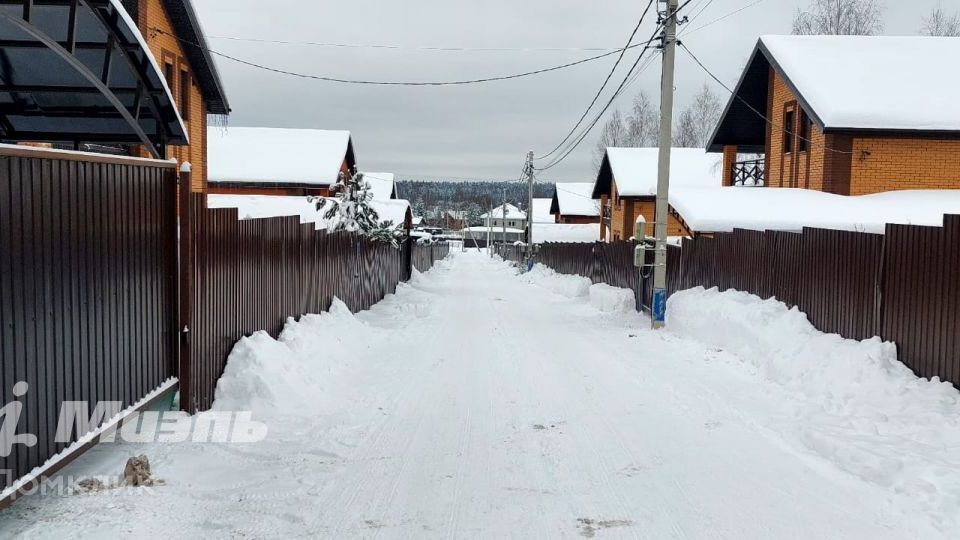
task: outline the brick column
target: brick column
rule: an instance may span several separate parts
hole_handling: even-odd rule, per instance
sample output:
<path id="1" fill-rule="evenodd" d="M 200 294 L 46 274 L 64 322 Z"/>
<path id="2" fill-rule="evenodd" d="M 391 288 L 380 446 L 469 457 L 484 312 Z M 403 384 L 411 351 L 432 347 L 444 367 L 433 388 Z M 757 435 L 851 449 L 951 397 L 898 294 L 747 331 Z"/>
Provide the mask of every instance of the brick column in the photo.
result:
<path id="1" fill-rule="evenodd" d="M 738 147 L 734 145 L 727 145 L 723 147 L 723 163 L 722 186 L 734 186 L 734 173 L 733 175 L 734 166 L 737 161 Z"/>

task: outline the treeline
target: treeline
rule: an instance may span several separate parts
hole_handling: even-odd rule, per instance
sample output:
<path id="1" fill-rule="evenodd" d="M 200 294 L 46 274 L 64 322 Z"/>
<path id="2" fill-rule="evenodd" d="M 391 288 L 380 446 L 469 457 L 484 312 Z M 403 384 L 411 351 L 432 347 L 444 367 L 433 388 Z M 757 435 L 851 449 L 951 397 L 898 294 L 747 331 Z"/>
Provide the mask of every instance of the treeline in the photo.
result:
<path id="1" fill-rule="evenodd" d="M 459 212 L 470 216 L 469 221 L 475 221 L 480 214 L 487 212 L 490 208 L 500 206 L 505 192 L 507 202 L 525 210 L 528 193 L 527 183 L 498 181 L 431 181 L 403 180 L 397 182 L 398 196 L 411 202 L 415 214 L 432 220 L 441 217 L 446 211 Z M 549 198 L 553 196 L 555 187 L 554 183 L 535 183 L 534 188 L 534 198 Z"/>

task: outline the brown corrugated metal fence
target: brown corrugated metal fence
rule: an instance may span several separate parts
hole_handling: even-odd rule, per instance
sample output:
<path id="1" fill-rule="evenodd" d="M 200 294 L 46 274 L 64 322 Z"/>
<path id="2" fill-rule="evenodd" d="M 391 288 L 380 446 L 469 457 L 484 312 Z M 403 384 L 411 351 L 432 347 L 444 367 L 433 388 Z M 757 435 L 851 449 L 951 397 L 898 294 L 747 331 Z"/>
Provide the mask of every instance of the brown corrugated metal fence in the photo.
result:
<path id="1" fill-rule="evenodd" d="M 960 279 L 957 272 L 960 267 L 960 216 L 947 216 L 942 227 L 888 224 L 885 235 L 809 228 L 800 233 L 740 230 L 683 240 L 682 249 L 673 247 L 668 252 L 668 292 L 697 287 L 744 290 L 764 298 L 775 298 L 806 313 L 812 324 L 822 331 L 854 339 L 866 339 L 876 336 L 897 343 L 900 359 L 919 375 L 960 383 Z M 633 244 L 624 242 L 609 244 L 543 244 L 536 260 L 562 273 L 577 274 L 637 291 L 629 280 L 636 272 L 628 255 Z M 652 280 L 645 279 L 639 296 L 642 307 L 648 308 Z M 503 258 L 516 261 L 523 255 L 516 246 L 500 247 Z"/>
<path id="2" fill-rule="evenodd" d="M 181 381 L 182 407 L 191 412 L 209 408 L 213 401 L 215 387 L 235 342 L 262 329 L 277 337 L 287 318 L 326 311 L 336 296 L 355 312 L 367 309 L 395 290 L 400 282 L 409 279 L 411 262 L 420 271 L 426 271 L 450 252 L 447 244 L 420 245 L 407 241 L 397 248 L 350 233 L 329 234 L 311 224 L 300 224 L 298 217 L 239 220 L 237 209 L 208 209 L 203 194 L 191 194 L 189 205 L 195 235 L 192 310 L 189 316 L 189 362 L 184 363 Z"/>
<path id="3" fill-rule="evenodd" d="M 177 319 L 175 310 L 177 283 L 176 220 L 176 172 L 174 163 L 123 158 L 93 159 L 75 154 L 17 148 L 0 150 L 0 398 L 2 405 L 18 401 L 12 390 L 17 382 L 29 383 L 29 391 L 19 399 L 23 406 L 17 432 L 37 435 L 37 445 L 14 444 L 10 456 L 0 456 L 0 488 L 42 464 L 69 444 L 55 441 L 59 412 L 64 401 L 88 401 L 91 409 L 99 402 L 119 402 L 122 409 L 132 405 L 175 375 Z M 2 421 L 17 422 L 9 416 Z"/>

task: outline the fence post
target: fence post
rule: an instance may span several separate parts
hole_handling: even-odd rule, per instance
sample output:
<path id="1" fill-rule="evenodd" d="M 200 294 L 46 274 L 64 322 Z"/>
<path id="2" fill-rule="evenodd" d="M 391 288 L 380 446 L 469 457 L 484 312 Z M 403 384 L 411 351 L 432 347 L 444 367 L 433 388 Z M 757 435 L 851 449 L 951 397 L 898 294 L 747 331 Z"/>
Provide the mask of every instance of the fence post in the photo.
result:
<path id="1" fill-rule="evenodd" d="M 179 289 L 179 360 L 177 372 L 180 389 L 180 409 L 193 413 L 192 371 L 193 367 L 190 334 L 193 330 L 192 312 L 194 293 L 194 244 L 195 230 L 193 200 L 191 189 L 191 164 L 186 162 L 180 167 L 179 186 L 179 250 L 180 254 L 179 265 L 180 282 Z"/>

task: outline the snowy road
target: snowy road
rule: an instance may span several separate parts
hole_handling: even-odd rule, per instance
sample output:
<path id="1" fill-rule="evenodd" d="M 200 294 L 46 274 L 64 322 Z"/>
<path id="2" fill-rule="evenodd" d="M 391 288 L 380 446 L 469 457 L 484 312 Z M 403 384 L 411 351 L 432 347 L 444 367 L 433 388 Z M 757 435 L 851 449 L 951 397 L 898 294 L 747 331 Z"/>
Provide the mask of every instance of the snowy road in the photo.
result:
<path id="1" fill-rule="evenodd" d="M 249 445 L 198 444 L 102 445 L 66 471 L 76 476 L 118 473 L 127 456 L 146 452 L 165 485 L 148 490 L 120 489 L 95 494 L 27 498 L 0 516 L 0 537 L 18 533 L 31 537 L 93 536 L 184 537 L 578 538 L 909 538 L 941 536 L 906 497 L 841 470 L 810 453 L 799 451 L 757 418 L 755 411 L 778 412 L 777 394 L 759 385 L 749 369 L 733 369 L 708 347 L 667 334 L 652 334 L 638 314 L 603 314 L 581 298 L 570 298 L 523 281 L 505 266 L 478 254 L 465 254 L 446 262 L 356 320 L 342 314 L 323 318 L 324 331 L 299 334 L 298 351 L 315 351 L 316 368 L 271 375 L 250 405 L 272 428 L 267 441 Z M 317 386 L 299 390 L 296 384 L 315 380 Z"/>

